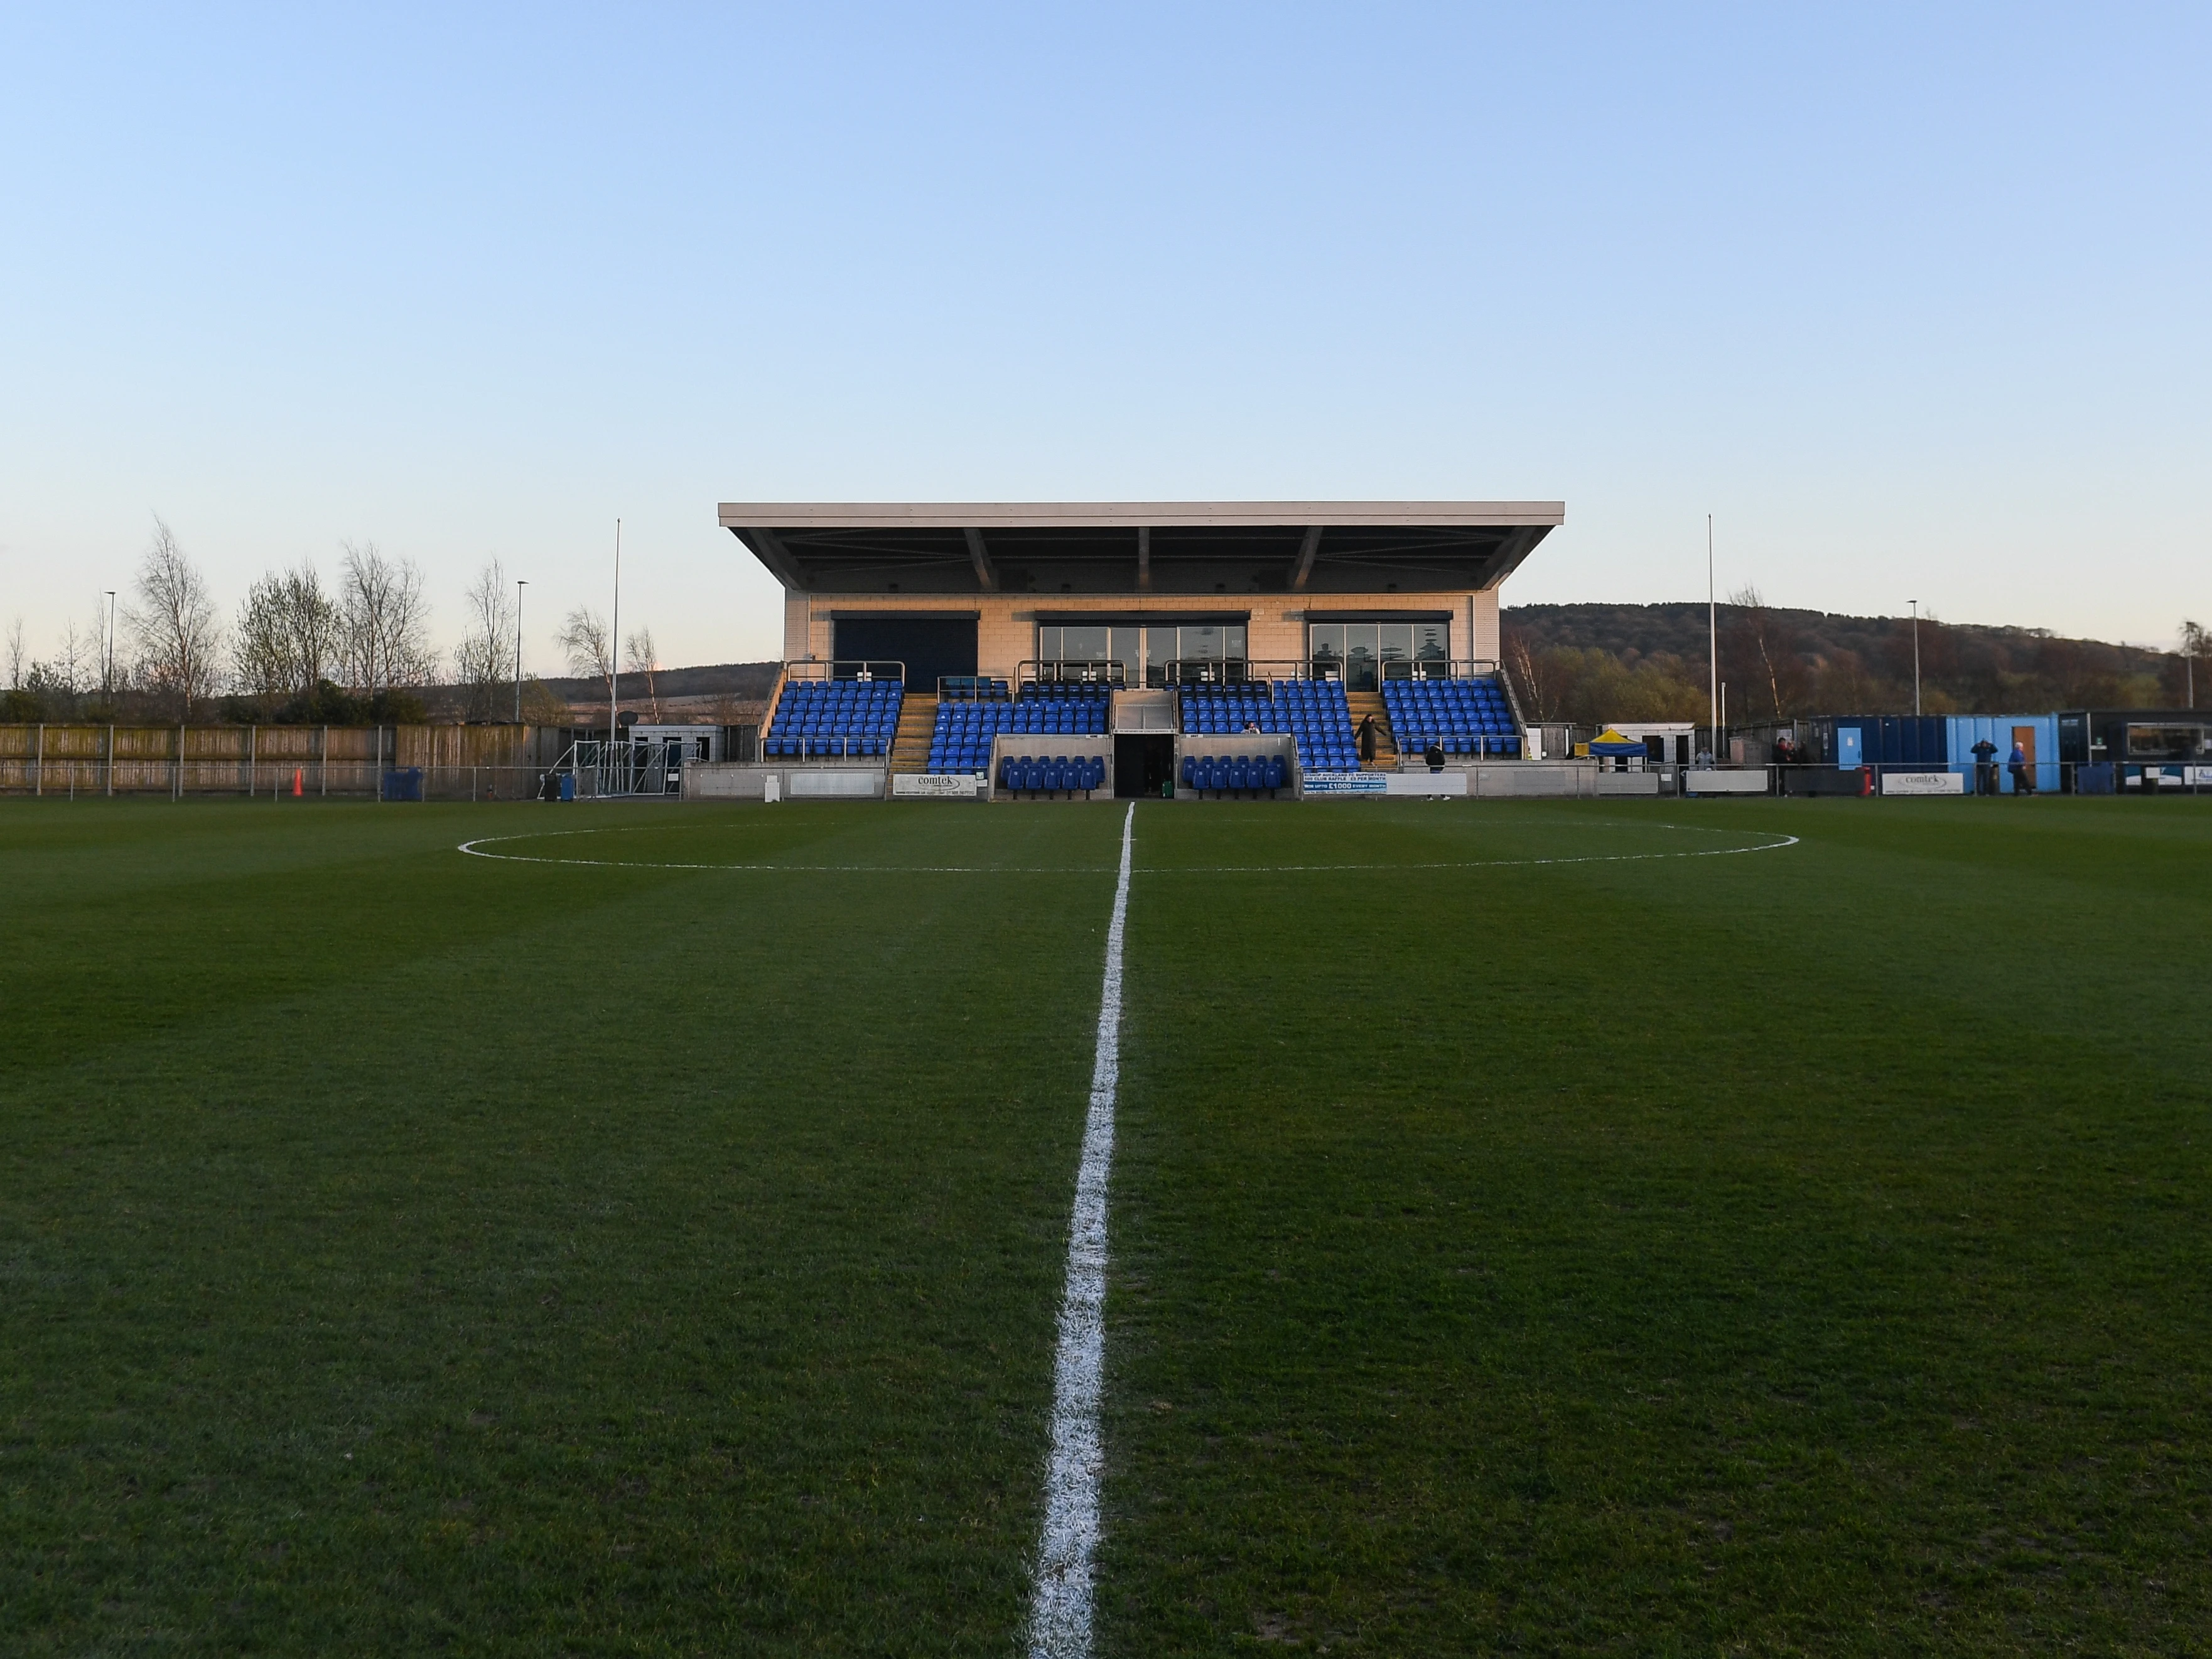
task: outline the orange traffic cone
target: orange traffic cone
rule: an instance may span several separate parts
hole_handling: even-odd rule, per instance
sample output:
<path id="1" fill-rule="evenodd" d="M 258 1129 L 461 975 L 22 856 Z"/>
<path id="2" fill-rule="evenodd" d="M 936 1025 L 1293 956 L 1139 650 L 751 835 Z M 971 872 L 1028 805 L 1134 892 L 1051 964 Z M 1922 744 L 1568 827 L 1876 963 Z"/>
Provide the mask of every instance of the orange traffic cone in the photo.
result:
<path id="1" fill-rule="evenodd" d="M 293 782 L 292 793 L 295 798 L 302 798 L 304 793 L 303 786 L 304 769 L 296 769 Z"/>

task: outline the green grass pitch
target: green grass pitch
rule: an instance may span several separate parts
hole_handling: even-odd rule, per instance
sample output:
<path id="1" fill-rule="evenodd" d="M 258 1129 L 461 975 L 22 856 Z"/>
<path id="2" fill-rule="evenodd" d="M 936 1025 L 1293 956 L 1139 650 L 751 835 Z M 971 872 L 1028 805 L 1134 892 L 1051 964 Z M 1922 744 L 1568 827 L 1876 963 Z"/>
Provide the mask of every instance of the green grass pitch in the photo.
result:
<path id="1" fill-rule="evenodd" d="M 1102 1653 L 2182 1653 L 2212 1632 L 2211 815 L 2191 802 L 1387 803 L 1138 807 L 1112 1214 L 1098 1642 Z M 1122 807 L 471 807 L 14 801 L 0 823 L 0 1650 L 9 1653 L 994 1654 L 1018 1651 L 1040 1506 L 1054 1329 Z"/>

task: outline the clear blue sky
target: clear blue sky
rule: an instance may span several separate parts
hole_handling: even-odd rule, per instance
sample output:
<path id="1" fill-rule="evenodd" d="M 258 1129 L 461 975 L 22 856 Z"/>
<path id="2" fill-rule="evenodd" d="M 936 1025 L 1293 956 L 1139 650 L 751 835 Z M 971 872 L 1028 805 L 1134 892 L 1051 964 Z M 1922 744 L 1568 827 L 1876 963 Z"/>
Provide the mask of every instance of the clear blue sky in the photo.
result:
<path id="1" fill-rule="evenodd" d="M 2167 644 L 2182 615 L 2212 620 L 2212 11 L 2203 5 L 1644 8 L 1170 5 L 264 9 L 15 5 L 0 16 L 0 619 L 22 613 L 35 651 L 126 579 L 159 512 L 210 573 L 228 612 L 256 572 L 365 537 L 424 564 L 447 643 L 465 581 L 489 554 L 530 579 L 533 667 L 558 611 L 605 598 L 612 520 L 626 520 L 625 622 L 647 621 L 673 663 L 775 654 L 774 587 L 714 521 L 722 498 L 1564 497 L 1570 519 L 1506 587 L 1506 602 L 1703 597 L 1705 514 L 1718 514 L 1720 579 L 1794 605 L 1998 621 Z"/>

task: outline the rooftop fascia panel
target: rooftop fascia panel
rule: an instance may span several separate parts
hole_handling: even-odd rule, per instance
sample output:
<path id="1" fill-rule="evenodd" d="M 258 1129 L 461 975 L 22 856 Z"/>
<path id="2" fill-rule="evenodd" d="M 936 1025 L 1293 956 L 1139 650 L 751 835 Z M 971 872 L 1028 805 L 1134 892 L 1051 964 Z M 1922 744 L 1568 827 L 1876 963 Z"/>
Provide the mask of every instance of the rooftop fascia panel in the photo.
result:
<path id="1" fill-rule="evenodd" d="M 719 522 L 725 529 L 1021 528 L 1398 526 L 1559 526 L 1565 521 L 1562 501 L 1278 501 L 1274 502 L 861 503 L 724 502 L 719 507 Z"/>

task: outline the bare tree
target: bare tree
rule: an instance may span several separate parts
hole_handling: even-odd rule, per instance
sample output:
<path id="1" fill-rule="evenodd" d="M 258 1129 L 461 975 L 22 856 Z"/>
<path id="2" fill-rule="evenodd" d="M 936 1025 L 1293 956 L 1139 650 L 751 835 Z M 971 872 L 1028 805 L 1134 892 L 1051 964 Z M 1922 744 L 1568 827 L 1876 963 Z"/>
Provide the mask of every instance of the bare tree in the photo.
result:
<path id="1" fill-rule="evenodd" d="M 19 613 L 12 619 L 4 647 L 9 690 L 21 689 L 27 660 L 23 619 Z"/>
<path id="2" fill-rule="evenodd" d="M 167 524 L 156 518 L 155 535 L 134 580 L 137 602 L 125 609 L 124 622 L 132 638 L 138 672 L 147 686 L 181 718 L 189 718 L 193 705 L 213 693 L 222 633 L 204 579 L 184 552 Z"/>
<path id="3" fill-rule="evenodd" d="M 1737 653 L 1756 658 L 1758 676 L 1765 684 L 1772 719 L 1785 720 L 1802 700 L 1805 691 L 1802 660 L 1786 639 L 1758 587 L 1747 585 L 1730 595 L 1728 602 L 1737 612 L 1729 621 L 1730 644 Z"/>
<path id="4" fill-rule="evenodd" d="M 613 732 L 617 714 L 612 700 L 613 641 L 605 620 L 587 606 L 579 606 L 569 613 L 554 639 L 575 675 L 610 683 L 609 732 Z"/>
<path id="5" fill-rule="evenodd" d="M 611 643 L 605 620 L 590 608 L 580 606 L 571 611 L 554 637 L 554 644 L 563 654 L 574 675 L 605 680 L 612 673 Z"/>
<path id="6" fill-rule="evenodd" d="M 1540 724 L 1557 718 L 1557 697 L 1543 663 L 1530 649 L 1526 641 L 1516 637 L 1510 641 L 1507 652 L 1512 673 L 1518 678 L 1522 693 L 1528 700 L 1528 714 Z"/>
<path id="7" fill-rule="evenodd" d="M 332 674 L 339 653 L 341 618 L 337 603 L 325 592 L 312 564 L 304 561 L 296 571 L 268 573 L 251 586 L 234 634 L 233 672 L 240 691 L 265 697 L 311 695 L 318 684 Z"/>
<path id="8" fill-rule="evenodd" d="M 343 545 L 338 597 L 340 658 L 350 689 L 370 697 L 386 689 L 425 684 L 435 672 L 437 659 L 428 642 L 428 610 L 422 570 L 410 561 L 386 558 L 372 542 Z"/>
<path id="9" fill-rule="evenodd" d="M 455 653 L 457 678 L 465 692 L 468 714 L 474 718 L 484 718 L 495 712 L 500 690 L 513 687 L 515 619 L 514 591 L 496 558 L 485 564 L 465 593 L 469 630 Z"/>
<path id="10" fill-rule="evenodd" d="M 660 717 L 655 678 L 659 666 L 655 643 L 649 628 L 641 627 L 628 636 L 625 647 L 629 673 L 644 675 L 654 723 L 659 724 Z"/>
<path id="11" fill-rule="evenodd" d="M 94 680 L 98 660 L 98 641 L 95 634 L 80 628 L 73 618 L 65 622 L 58 653 L 46 665 L 48 678 L 72 698 L 91 689 Z"/>

